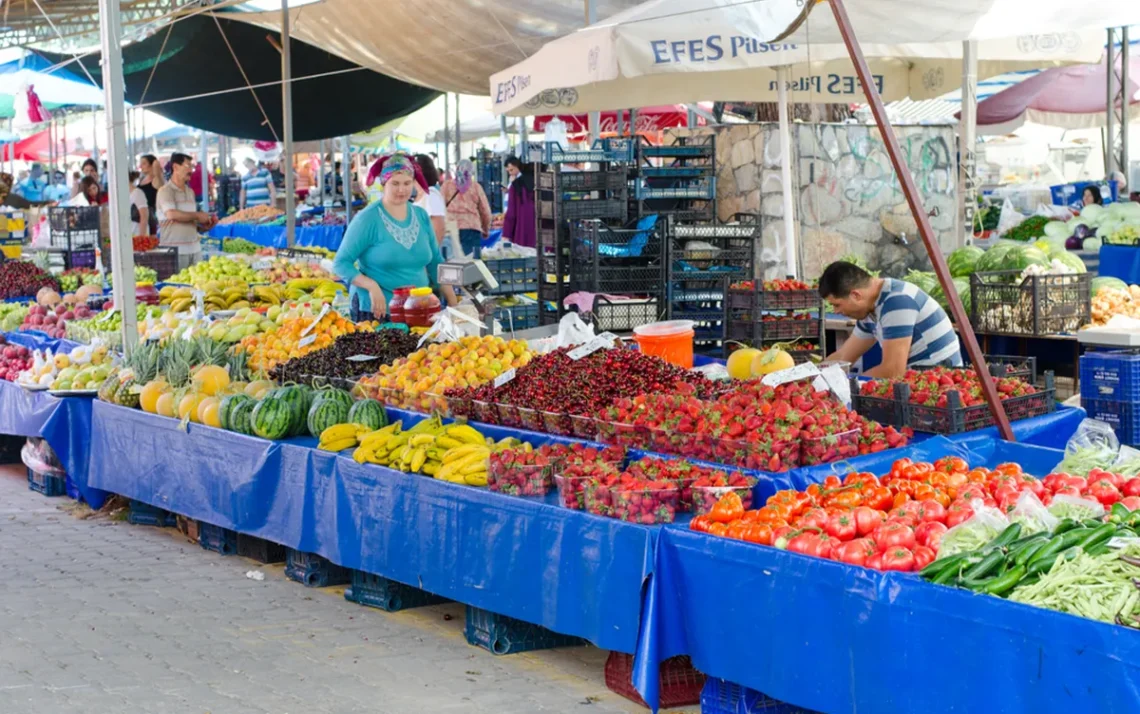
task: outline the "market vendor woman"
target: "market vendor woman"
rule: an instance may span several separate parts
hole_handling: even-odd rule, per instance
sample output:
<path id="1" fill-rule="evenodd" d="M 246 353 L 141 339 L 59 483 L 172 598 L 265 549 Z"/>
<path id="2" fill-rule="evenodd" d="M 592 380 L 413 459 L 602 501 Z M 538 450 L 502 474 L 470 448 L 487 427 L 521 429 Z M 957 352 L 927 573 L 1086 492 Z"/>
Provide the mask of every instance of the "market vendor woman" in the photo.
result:
<path id="1" fill-rule="evenodd" d="M 838 313 L 857 320 L 852 336 L 827 360 L 854 362 L 865 354 L 877 341 L 882 347 L 882 363 L 864 373 L 872 377 L 901 377 L 908 368 L 918 366 L 962 366 L 962 360 L 957 336 L 946 313 L 935 300 L 915 285 L 897 279 L 873 277 L 865 270 L 849 262 L 839 261 L 827 266 L 819 281 L 819 293 Z"/>
<path id="2" fill-rule="evenodd" d="M 351 221 L 334 261 L 336 274 L 351 283 L 350 294 L 353 320 L 358 321 L 369 318 L 384 319 L 394 289 L 405 286 L 437 288 L 437 267 L 442 259 L 429 216 L 425 210 L 410 203 L 415 182 L 415 165 L 407 155 L 398 153 L 378 160 L 373 169 L 383 187 L 383 197 L 365 208 Z M 440 289 L 448 305 L 456 305 L 456 297 L 450 286 L 444 286 Z"/>

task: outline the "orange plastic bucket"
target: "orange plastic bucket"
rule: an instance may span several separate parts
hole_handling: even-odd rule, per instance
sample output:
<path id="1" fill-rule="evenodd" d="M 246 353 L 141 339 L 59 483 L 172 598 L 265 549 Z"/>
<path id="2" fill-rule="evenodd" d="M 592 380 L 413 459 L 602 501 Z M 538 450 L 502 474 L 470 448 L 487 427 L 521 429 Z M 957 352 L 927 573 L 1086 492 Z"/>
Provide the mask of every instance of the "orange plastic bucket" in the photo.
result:
<path id="1" fill-rule="evenodd" d="M 657 356 L 677 366 L 690 370 L 693 365 L 693 356 L 694 322 L 689 320 L 673 320 L 653 323 L 634 328 L 634 338 L 643 353 Z"/>

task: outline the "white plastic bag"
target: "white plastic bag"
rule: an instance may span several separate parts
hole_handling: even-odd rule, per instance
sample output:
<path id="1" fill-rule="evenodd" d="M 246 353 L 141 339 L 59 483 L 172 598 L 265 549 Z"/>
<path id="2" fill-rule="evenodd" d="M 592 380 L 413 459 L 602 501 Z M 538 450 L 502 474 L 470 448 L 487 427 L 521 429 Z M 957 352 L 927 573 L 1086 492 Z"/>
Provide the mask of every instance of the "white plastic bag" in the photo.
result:
<path id="1" fill-rule="evenodd" d="M 1004 200 L 997 230 L 998 235 L 1004 235 L 1010 230 L 1024 221 L 1028 217 L 1016 211 L 1011 201 L 1008 198 Z"/>
<path id="2" fill-rule="evenodd" d="M 585 323 L 576 312 L 569 312 L 560 321 L 557 339 L 556 348 L 571 347 L 587 342 L 595 337 L 593 325 Z"/>
<path id="3" fill-rule="evenodd" d="M 451 342 L 472 334 L 477 335 L 485 328 L 484 324 L 472 318 L 461 310 L 449 307 L 433 316 L 433 325 L 421 338 L 417 344 L 417 349 L 421 348 L 426 342 Z"/>
<path id="4" fill-rule="evenodd" d="M 1108 469 L 1119 459 L 1120 443 L 1111 425 L 1101 421 L 1086 418 L 1079 425 L 1073 436 L 1068 441 L 1065 448 L 1065 458 L 1054 468 L 1054 472 L 1085 476 L 1094 468 Z"/>
<path id="5" fill-rule="evenodd" d="M 1021 493 L 1009 517 L 1011 523 L 1016 522 L 1022 524 L 1022 534 L 1027 535 L 1039 532 L 1050 532 L 1059 524 L 1059 519 L 1048 511 L 1048 510 L 1033 491 L 1026 490 Z"/>
<path id="6" fill-rule="evenodd" d="M 938 554 L 939 558 L 979 549 L 996 537 L 1009 525 L 1009 521 L 999 509 L 985 505 L 981 499 L 975 499 L 969 502 L 974 515 L 966 521 L 950 529 L 943 535 Z"/>

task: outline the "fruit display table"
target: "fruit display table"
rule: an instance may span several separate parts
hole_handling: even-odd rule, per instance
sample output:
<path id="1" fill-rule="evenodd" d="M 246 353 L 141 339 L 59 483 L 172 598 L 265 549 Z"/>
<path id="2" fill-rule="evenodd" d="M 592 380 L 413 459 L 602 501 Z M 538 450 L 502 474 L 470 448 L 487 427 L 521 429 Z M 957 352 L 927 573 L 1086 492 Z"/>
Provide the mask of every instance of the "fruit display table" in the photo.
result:
<path id="1" fill-rule="evenodd" d="M 634 679 L 648 702 L 656 701 L 655 663 L 675 654 L 690 654 L 695 668 L 809 710 L 885 714 L 924 712 L 1103 712 L 1140 710 L 1140 694 L 1134 685 L 1140 675 L 1140 632 L 958 589 L 929 584 L 910 573 L 885 573 L 667 526 L 660 533 L 654 577 L 647 592 Z M 970 464 L 991 466 L 1003 461 L 1020 461 L 1028 472 L 1047 473 L 1061 456 L 1061 451 L 989 441 L 984 452 L 970 454 Z M 910 449 L 928 459 L 948 452 L 948 440 L 936 439 Z M 930 675 L 949 672 L 964 686 L 936 686 Z"/>

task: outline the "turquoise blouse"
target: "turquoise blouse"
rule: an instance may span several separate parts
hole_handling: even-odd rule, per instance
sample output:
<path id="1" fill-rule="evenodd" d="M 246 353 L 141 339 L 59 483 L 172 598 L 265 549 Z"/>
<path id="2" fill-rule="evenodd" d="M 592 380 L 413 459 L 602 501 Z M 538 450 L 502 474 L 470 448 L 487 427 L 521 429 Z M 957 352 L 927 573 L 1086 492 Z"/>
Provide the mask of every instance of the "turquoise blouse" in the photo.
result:
<path id="1" fill-rule="evenodd" d="M 351 284 L 352 280 L 361 273 L 377 282 L 382 289 L 386 299 L 390 301 L 395 288 L 407 286 L 437 288 L 437 267 L 442 258 L 428 214 L 422 208 L 409 204 L 408 215 L 404 221 L 397 221 L 385 210 L 380 200 L 369 205 L 352 218 L 334 260 L 334 272 L 350 284 L 350 297 L 357 296 L 359 309 L 366 312 L 371 310 L 370 296 L 367 291 Z M 418 224 L 418 231 L 412 234 L 412 220 Z"/>

